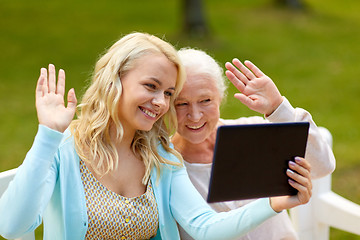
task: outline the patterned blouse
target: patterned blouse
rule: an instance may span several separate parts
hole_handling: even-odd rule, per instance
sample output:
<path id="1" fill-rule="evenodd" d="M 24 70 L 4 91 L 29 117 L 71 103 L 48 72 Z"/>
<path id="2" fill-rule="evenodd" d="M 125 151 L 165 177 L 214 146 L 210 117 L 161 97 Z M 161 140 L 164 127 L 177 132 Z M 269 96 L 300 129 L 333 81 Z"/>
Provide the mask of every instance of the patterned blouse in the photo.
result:
<path id="1" fill-rule="evenodd" d="M 158 214 L 157 205 L 150 180 L 145 193 L 138 197 L 130 198 L 124 197 L 111 191 L 102 185 L 93 175 L 81 159 L 80 164 L 80 169 L 82 181 L 84 186 L 88 218 L 88 227 L 85 239 L 125 239 L 129 240 L 148 239 L 155 236 L 158 228 Z"/>

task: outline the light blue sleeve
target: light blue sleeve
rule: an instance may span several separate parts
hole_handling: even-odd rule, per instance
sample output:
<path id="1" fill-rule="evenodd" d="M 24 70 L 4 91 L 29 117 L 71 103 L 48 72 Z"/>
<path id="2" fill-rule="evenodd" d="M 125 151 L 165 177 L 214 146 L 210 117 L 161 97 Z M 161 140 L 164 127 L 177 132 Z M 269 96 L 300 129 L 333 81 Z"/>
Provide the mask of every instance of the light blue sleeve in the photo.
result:
<path id="1" fill-rule="evenodd" d="M 209 240 L 214 239 L 231 239 L 243 235 L 269 218 L 277 214 L 271 207 L 268 198 L 260 199 L 255 201 L 240 208 L 227 212 L 217 213 L 209 207 L 209 206 L 197 191 L 190 181 L 185 168 L 181 168 L 181 169 L 174 171 L 171 186 L 170 206 L 173 215 L 179 224 L 195 239 L 205 239 Z"/>
<path id="2" fill-rule="evenodd" d="M 16 238 L 27 232 L 32 231 L 41 224 L 42 214 L 52 194 L 56 181 L 58 173 L 57 165 L 54 156 L 63 137 L 62 133 L 50 129 L 44 126 L 40 125 L 33 144 L 26 157 L 23 163 L 18 169 L 14 178 L 0 199 L 0 235 L 7 238 Z"/>

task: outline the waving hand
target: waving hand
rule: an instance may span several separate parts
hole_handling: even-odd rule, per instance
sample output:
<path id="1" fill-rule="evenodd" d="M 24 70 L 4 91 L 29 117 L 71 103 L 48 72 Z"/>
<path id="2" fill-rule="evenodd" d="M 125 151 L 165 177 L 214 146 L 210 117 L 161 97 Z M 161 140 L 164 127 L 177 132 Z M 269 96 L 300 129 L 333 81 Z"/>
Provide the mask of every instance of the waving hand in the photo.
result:
<path id="1" fill-rule="evenodd" d="M 67 99 L 68 103 L 66 108 L 65 105 L 64 99 L 65 89 L 65 72 L 61 68 L 59 71 L 57 84 L 56 81 L 56 74 L 54 65 L 50 64 L 47 72 L 47 68 L 41 68 L 40 76 L 37 83 L 36 92 L 36 106 L 39 123 L 60 132 L 64 132 L 69 125 L 72 120 L 74 116 L 77 102 L 74 89 L 70 89 L 68 93 Z"/>
<path id="2" fill-rule="evenodd" d="M 276 110 L 283 100 L 281 95 L 273 81 L 267 76 L 258 68 L 254 64 L 249 61 L 244 61 L 245 66 L 237 59 L 233 59 L 232 64 L 228 62 L 224 65 L 227 69 L 226 74 L 227 77 L 240 92 L 235 94 L 234 97 L 241 101 L 245 105 L 251 109 L 258 112 L 262 114 L 269 115 Z"/>

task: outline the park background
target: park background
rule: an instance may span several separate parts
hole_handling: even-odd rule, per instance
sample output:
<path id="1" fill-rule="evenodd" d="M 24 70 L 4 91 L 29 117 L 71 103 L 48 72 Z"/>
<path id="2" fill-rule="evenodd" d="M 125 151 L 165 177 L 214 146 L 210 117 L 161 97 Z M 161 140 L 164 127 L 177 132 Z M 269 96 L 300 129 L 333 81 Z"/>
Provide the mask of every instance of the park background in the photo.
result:
<path id="1" fill-rule="evenodd" d="M 333 175 L 332 189 L 337 193 L 360 205 L 360 129 L 359 124 L 360 82 L 360 13 L 360 1 L 352 0 L 305 0 L 305 9 L 299 10 L 275 4 L 275 0 L 212 0 L 202 1 L 208 34 L 184 34 L 184 25 L 183 0 L 152 0 L 122 1 L 108 0 L 104 1 L 82 0 L 76 1 L 0 0 L 0 103 L 0 172 L 18 167 L 21 163 L 30 147 L 37 130 L 37 120 L 34 99 L 34 91 L 40 68 L 52 63 L 66 70 L 67 90 L 73 87 L 80 98 L 92 72 L 95 63 L 101 53 L 123 35 L 135 31 L 147 32 L 166 39 L 178 48 L 187 46 L 200 48 L 208 52 L 222 64 L 236 56 L 241 60 L 251 60 L 273 79 L 282 94 L 288 98 L 294 107 L 301 107 L 308 110 L 317 124 L 330 129 L 334 139 L 334 153 L 337 160 L 337 167 Z M 222 117 L 227 118 L 256 115 L 233 98 L 234 88 L 230 87 L 226 104 L 222 109 Z M 360 239 L 360 237 L 331 228 L 331 239 Z M 40 240 L 41 229 L 36 231 Z"/>

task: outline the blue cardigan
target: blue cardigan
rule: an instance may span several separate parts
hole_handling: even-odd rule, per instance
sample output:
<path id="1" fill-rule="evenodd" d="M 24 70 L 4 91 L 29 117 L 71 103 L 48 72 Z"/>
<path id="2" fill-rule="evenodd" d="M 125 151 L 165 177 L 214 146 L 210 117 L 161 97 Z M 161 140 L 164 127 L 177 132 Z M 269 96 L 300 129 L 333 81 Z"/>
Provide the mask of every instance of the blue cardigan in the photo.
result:
<path id="1" fill-rule="evenodd" d="M 16 238 L 30 231 L 35 230 L 44 220 L 44 239 L 69 239 L 80 240 L 85 238 L 88 224 L 87 212 L 84 192 L 79 169 L 80 160 L 74 148 L 74 141 L 69 131 L 62 133 L 52 130 L 39 124 L 38 132 L 31 148 L 13 180 L 0 200 L 0 235 L 6 238 Z M 150 174 L 159 213 L 159 226 L 157 234 L 153 239 L 163 239 L 170 240 L 179 239 L 177 222 L 190 234 L 196 239 L 229 239 L 240 236 L 276 214 L 270 206 L 268 198 L 258 200 L 241 208 L 229 212 L 217 213 L 210 208 L 192 185 L 184 167 L 178 167 L 163 165 L 158 183 L 155 167 Z M 179 160 L 159 146 L 159 153 L 164 157 L 173 161 Z"/>

